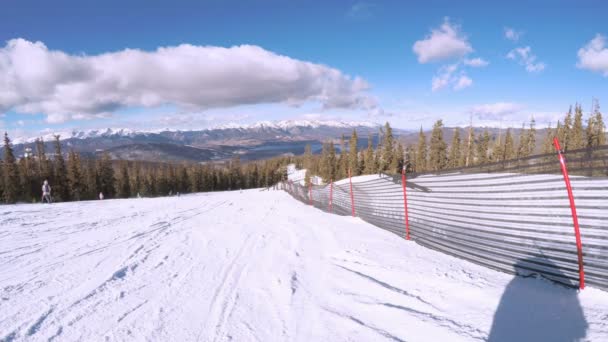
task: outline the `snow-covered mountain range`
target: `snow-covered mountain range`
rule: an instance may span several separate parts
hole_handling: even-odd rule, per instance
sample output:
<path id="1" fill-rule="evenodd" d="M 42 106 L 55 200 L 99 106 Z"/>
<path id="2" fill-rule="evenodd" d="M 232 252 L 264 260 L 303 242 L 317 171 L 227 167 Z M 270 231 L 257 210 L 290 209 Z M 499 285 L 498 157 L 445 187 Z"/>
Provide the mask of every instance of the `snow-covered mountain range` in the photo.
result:
<path id="1" fill-rule="evenodd" d="M 302 154 L 306 144 L 311 144 L 315 150 L 320 149 L 321 142 L 331 139 L 337 139 L 343 134 L 349 136 L 355 128 L 362 137 L 377 133 L 380 125 L 369 122 L 356 122 L 309 120 L 286 120 L 282 121 L 264 121 L 246 125 L 228 124 L 211 128 L 187 130 L 161 129 L 155 130 L 137 130 L 126 128 L 115 128 L 46 132 L 40 136 L 13 140 L 18 155 L 27 147 L 33 148 L 36 139 L 43 139 L 47 145 L 47 150 L 51 150 L 51 143 L 56 135 L 60 136 L 65 151 L 72 150 L 85 154 L 92 154 L 107 150 L 112 157 L 118 159 L 160 161 L 204 161 L 228 159 L 237 154 L 246 160 L 265 158 L 287 153 Z"/>
<path id="2" fill-rule="evenodd" d="M 347 129 L 376 128 L 381 126 L 377 123 L 358 121 L 311 120 L 282 120 L 280 121 L 262 121 L 250 124 L 229 123 L 202 129 L 182 130 L 178 130 L 169 128 L 150 130 L 138 130 L 127 128 L 113 128 L 97 129 L 77 130 L 79 129 L 65 130 L 47 131 L 35 136 L 20 137 L 13 139 L 13 144 L 20 144 L 33 143 L 37 139 L 41 139 L 45 141 L 52 141 L 56 135 L 60 135 L 60 140 L 79 139 L 87 139 L 117 137 L 131 137 L 167 133 L 184 133 L 224 131 L 262 131 L 277 130 L 290 131 L 294 129 L 311 129 L 324 128 Z"/>

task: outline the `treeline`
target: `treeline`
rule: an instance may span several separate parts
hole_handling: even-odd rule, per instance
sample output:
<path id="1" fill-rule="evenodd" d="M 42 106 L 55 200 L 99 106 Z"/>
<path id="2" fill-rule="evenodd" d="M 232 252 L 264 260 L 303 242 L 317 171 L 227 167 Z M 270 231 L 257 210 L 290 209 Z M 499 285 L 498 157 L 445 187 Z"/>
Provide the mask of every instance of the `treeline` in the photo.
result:
<path id="1" fill-rule="evenodd" d="M 475 137 L 473 127 L 463 130 L 455 127 L 450 145 L 444 140 L 444 126 L 442 120 L 435 121 L 429 140 L 424 131 L 420 129 L 417 143 L 404 148 L 394 137 L 389 123 L 380 129 L 378 146 L 374 148 L 371 135 L 368 139 L 368 148 L 360 151 L 356 148 L 358 137 L 355 129 L 347 143 L 343 135 L 339 155 L 333 141 L 324 142 L 321 155 L 313 155 L 308 145 L 304 155 L 298 159 L 298 165 L 308 170 L 306 180 L 308 185 L 311 175 L 318 175 L 326 182 L 347 177 L 349 169 L 353 176 L 365 174 L 386 173 L 390 174 L 399 173 L 404 165 L 407 172 L 430 172 L 510 160 L 532 156 L 535 152 L 554 153 L 553 138 L 557 136 L 564 150 L 573 150 L 583 148 L 591 148 L 606 144 L 605 124 L 596 101 L 585 125 L 581 105 L 570 108 L 563 121 L 558 121 L 556 128 L 548 128 L 541 145 L 537 149 L 537 133 L 535 119 L 523 125 L 517 137 L 509 127 L 504 135 L 492 136 L 487 128 Z"/>
<path id="2" fill-rule="evenodd" d="M 556 128 L 548 127 L 541 145 L 537 147 L 537 132 L 534 117 L 527 126 L 523 125 L 518 137 L 515 137 L 511 129 L 507 129 L 504 138 L 501 133 L 496 137 L 492 137 L 487 129 L 475 137 L 471 126 L 463 137 L 460 129 L 456 128 L 449 148 L 443 140 L 442 131 L 443 125 L 441 120 L 436 122 L 431 133 L 430 143 L 427 149 L 426 137 L 422 129 L 419 134 L 418 144 L 406 150 L 409 171 L 418 172 L 435 171 L 504 161 L 528 157 L 538 152 L 545 154 L 555 152 L 553 145 L 553 138 L 557 136 L 564 151 L 585 148 L 591 148 L 606 144 L 605 125 L 597 101 L 586 121 L 587 125 L 583 124 L 583 112 L 580 105 L 576 105 L 573 112 L 571 107 L 566 114 L 563 123 L 559 120 Z"/>
<path id="3" fill-rule="evenodd" d="M 357 147 L 358 137 L 356 130 L 354 130 L 348 142 L 343 135 L 340 142 L 340 154 L 337 153 L 335 145 L 333 141 L 328 141 L 323 144 L 321 155 L 312 155 L 310 144 L 306 146 L 304 155 L 298 159 L 297 167 L 307 169 L 305 181 L 309 184 L 311 175 L 319 175 L 326 183 L 330 180 L 338 180 L 348 177 L 350 169 L 352 176 L 364 174 L 371 174 L 381 172 L 394 173 L 399 171 L 404 166 L 404 150 L 402 144 L 397 141 L 393 135 L 391 125 L 387 122 L 382 130 L 380 130 L 381 141 L 374 150 L 372 136 L 368 136 L 368 147 L 360 152 Z"/>
<path id="4" fill-rule="evenodd" d="M 286 177 L 286 166 L 292 158 L 283 157 L 257 162 L 242 164 L 238 157 L 223 165 L 213 164 L 204 165 L 196 164 L 185 164 L 177 165 L 171 164 L 124 161 L 112 161 L 107 153 L 97 159 L 83 159 L 78 153 L 70 151 L 65 159 L 58 136 L 55 137 L 53 153 L 46 153 L 43 140 L 37 140 L 35 152 L 16 160 L 9 137 L 5 132 L 4 141 L 4 157 L 1 164 L 2 174 L 0 181 L 0 197 L 4 203 L 29 202 L 39 202 L 41 198 L 41 188 L 44 180 L 48 180 L 51 186 L 53 201 L 72 201 L 97 199 L 101 192 L 105 198 L 126 198 L 140 196 L 149 197 L 170 195 L 180 193 L 245 189 L 271 186 Z"/>

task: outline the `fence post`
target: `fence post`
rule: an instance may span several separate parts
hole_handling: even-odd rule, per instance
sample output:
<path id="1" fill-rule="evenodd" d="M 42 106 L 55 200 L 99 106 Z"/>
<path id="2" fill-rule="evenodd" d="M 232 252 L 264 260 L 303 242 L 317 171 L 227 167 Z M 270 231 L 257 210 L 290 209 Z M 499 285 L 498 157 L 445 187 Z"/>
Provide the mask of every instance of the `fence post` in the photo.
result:
<path id="1" fill-rule="evenodd" d="M 349 167 L 348 174 L 349 175 L 350 191 L 351 202 L 352 216 L 355 217 L 356 215 L 355 210 L 354 199 L 352 181 L 352 177 L 351 170 Z"/>
<path id="2" fill-rule="evenodd" d="M 309 204 L 312 206 L 313 205 L 312 200 L 312 182 L 309 182 Z"/>
<path id="3" fill-rule="evenodd" d="M 567 168 L 565 158 L 561 149 L 558 138 L 554 137 L 553 143 L 557 151 L 561 168 L 561 169 L 566 186 L 568 194 L 574 227 L 576 240 L 578 258 L 579 270 L 579 288 L 584 289 L 585 285 L 583 261 L 582 246 L 579 223 L 571 185 Z"/>
<path id="4" fill-rule="evenodd" d="M 405 222 L 406 230 L 406 240 L 410 240 L 409 220 L 408 211 L 407 197 L 406 188 L 406 183 L 405 166 L 403 166 L 402 173 L 402 185 L 403 189 L 404 207 Z"/>
<path id="5" fill-rule="evenodd" d="M 333 179 L 330 179 L 330 186 L 329 203 L 329 208 L 328 208 L 330 213 L 333 213 L 333 202 L 332 204 L 333 198 Z"/>

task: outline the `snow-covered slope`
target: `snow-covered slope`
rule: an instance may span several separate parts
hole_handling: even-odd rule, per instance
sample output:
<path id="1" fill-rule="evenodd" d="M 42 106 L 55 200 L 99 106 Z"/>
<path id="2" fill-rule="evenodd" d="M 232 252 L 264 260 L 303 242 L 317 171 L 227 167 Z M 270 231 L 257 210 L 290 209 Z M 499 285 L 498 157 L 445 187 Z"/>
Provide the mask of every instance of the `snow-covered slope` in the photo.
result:
<path id="1" fill-rule="evenodd" d="M 22 205 L 0 206 L 0 338 L 9 341 L 147 341 L 456 341 L 479 340 L 531 340 L 540 341 L 584 339 L 596 341 L 608 341 L 608 293 L 589 288 L 580 293 L 540 279 L 511 277 L 425 248 L 354 218 L 329 215 L 298 202 L 284 192 L 251 190 L 153 199 L 117 200 L 46 205 Z"/>

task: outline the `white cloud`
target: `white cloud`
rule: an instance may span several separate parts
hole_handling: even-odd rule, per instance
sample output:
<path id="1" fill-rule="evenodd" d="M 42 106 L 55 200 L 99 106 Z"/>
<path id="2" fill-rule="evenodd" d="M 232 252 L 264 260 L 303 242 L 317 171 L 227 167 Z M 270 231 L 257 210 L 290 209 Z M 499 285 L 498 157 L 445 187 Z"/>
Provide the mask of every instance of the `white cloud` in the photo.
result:
<path id="1" fill-rule="evenodd" d="M 506 102 L 496 102 L 496 103 L 477 105 L 472 107 L 469 112 L 474 115 L 478 118 L 482 120 L 497 120 L 506 117 L 511 116 L 519 112 L 524 109 L 524 106 L 516 103 Z"/>
<path id="2" fill-rule="evenodd" d="M 325 118 L 327 117 L 323 114 L 319 113 L 307 113 L 300 116 L 303 118 L 309 120 L 320 120 Z"/>
<path id="3" fill-rule="evenodd" d="M 461 90 L 468 87 L 472 85 L 473 83 L 472 79 L 468 77 L 465 75 L 461 75 L 456 82 L 456 83 L 454 86 L 454 90 Z"/>
<path id="4" fill-rule="evenodd" d="M 107 117 L 122 107 L 155 107 L 170 104 L 175 105 L 182 110 L 194 112 L 212 108 L 230 107 L 246 104 L 273 103 L 283 103 L 296 106 L 309 101 L 320 102 L 324 108 L 346 108 L 372 110 L 377 107 L 376 100 L 363 92 L 369 88 L 363 79 L 346 75 L 337 69 L 276 54 L 257 46 L 245 45 L 228 48 L 184 44 L 172 47 L 161 47 L 154 51 L 146 51 L 131 49 L 91 56 L 81 55 L 70 55 L 61 51 L 50 50 L 41 42 L 32 42 L 22 39 L 12 39 L 0 51 L 0 112 L 11 110 L 21 113 L 46 114 L 49 122 Z"/>
<path id="5" fill-rule="evenodd" d="M 348 17 L 353 19 L 362 20 L 370 19 L 374 17 L 374 13 L 376 9 L 377 5 L 369 2 L 359 1 L 351 6 L 351 7 L 347 13 Z"/>
<path id="6" fill-rule="evenodd" d="M 608 77 L 608 48 L 606 45 L 606 37 L 598 33 L 595 37 L 582 48 L 578 50 L 578 60 L 577 67 L 595 72 L 601 73 L 604 77 Z"/>
<path id="7" fill-rule="evenodd" d="M 432 80 L 432 91 L 435 92 L 448 87 L 451 86 L 453 90 L 461 90 L 471 86 L 473 84 L 473 80 L 463 71 L 458 72 L 460 66 L 460 62 L 455 64 L 447 65 L 440 68 L 438 73 Z"/>
<path id="8" fill-rule="evenodd" d="M 424 39 L 415 42 L 413 46 L 413 51 L 418 57 L 418 63 L 425 63 L 439 61 L 457 57 L 461 57 L 473 51 L 473 49 L 468 41 L 467 37 L 462 34 L 459 26 L 451 24 L 448 18 L 445 18 L 443 23 L 439 28 L 431 30 L 431 34 Z"/>
<path id="9" fill-rule="evenodd" d="M 473 67 L 484 67 L 488 65 L 490 63 L 489 62 L 481 58 L 475 58 L 471 59 L 465 59 L 463 62 L 465 65 Z"/>
<path id="10" fill-rule="evenodd" d="M 454 64 L 441 67 L 437 76 L 433 77 L 432 82 L 432 91 L 434 92 L 442 89 L 448 86 L 449 84 L 454 82 L 453 74 L 458 69 L 458 64 Z"/>
<path id="11" fill-rule="evenodd" d="M 380 108 L 377 108 L 373 110 L 368 112 L 368 117 L 374 119 L 378 119 L 382 117 L 392 117 L 396 114 L 395 113 L 386 111 L 384 109 Z"/>
<path id="12" fill-rule="evenodd" d="M 531 48 L 528 46 L 524 47 L 519 47 L 512 50 L 508 53 L 506 57 L 513 60 L 517 61 L 521 65 L 525 66 L 526 70 L 529 72 L 539 72 L 545 69 L 546 65 L 542 62 L 537 62 L 537 56 L 531 53 Z"/>
<path id="13" fill-rule="evenodd" d="M 431 88 L 433 92 L 440 90 L 448 86 L 449 82 L 449 76 L 445 74 L 441 74 L 441 75 L 433 77 L 432 82 L 432 86 Z"/>
<path id="14" fill-rule="evenodd" d="M 507 27 L 505 27 L 504 30 L 504 34 L 505 38 L 514 42 L 517 42 L 519 39 L 523 34 L 524 33 L 520 31 L 516 31 L 515 29 Z"/>
<path id="15" fill-rule="evenodd" d="M 442 25 L 438 28 L 432 29 L 430 34 L 425 39 L 414 42 L 413 51 L 417 55 L 419 63 L 426 63 L 458 58 L 457 63 L 444 65 L 439 68 L 436 75 L 432 79 L 431 84 L 431 88 L 433 92 L 449 87 L 455 90 L 460 90 L 468 87 L 473 84 L 473 80 L 461 69 L 468 67 L 478 68 L 487 66 L 489 62 L 481 58 L 466 58 L 468 54 L 474 51 L 466 36 L 461 30 L 459 26 L 451 23 L 446 16 Z"/>

